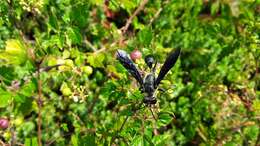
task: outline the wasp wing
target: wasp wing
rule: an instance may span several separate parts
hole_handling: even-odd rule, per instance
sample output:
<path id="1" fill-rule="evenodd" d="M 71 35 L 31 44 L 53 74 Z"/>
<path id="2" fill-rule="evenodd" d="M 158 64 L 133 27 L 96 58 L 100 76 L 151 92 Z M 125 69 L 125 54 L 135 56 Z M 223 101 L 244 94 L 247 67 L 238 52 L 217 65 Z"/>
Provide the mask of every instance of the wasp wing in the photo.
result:
<path id="1" fill-rule="evenodd" d="M 173 51 L 172 50 L 166 59 L 161 69 L 155 82 L 155 87 L 157 87 L 160 83 L 161 81 L 172 67 L 174 66 L 178 58 L 180 53 L 180 49 L 177 49 L 175 52 Z"/>
<path id="2" fill-rule="evenodd" d="M 143 85 L 143 81 L 141 76 L 136 66 L 132 60 L 131 60 L 126 52 L 122 50 L 118 50 L 117 53 L 117 58 L 119 61 L 127 70 L 139 83 L 141 85 Z"/>

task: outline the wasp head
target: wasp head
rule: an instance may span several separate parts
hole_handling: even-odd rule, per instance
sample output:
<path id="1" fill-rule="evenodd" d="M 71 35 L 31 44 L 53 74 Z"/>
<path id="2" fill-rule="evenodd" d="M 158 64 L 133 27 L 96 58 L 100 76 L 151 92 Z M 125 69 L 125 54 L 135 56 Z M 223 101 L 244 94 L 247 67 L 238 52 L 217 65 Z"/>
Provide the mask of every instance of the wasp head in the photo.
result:
<path id="1" fill-rule="evenodd" d="M 149 55 L 145 57 L 145 62 L 150 69 L 151 69 L 153 65 L 155 62 L 155 60 L 153 56 L 151 55 Z"/>

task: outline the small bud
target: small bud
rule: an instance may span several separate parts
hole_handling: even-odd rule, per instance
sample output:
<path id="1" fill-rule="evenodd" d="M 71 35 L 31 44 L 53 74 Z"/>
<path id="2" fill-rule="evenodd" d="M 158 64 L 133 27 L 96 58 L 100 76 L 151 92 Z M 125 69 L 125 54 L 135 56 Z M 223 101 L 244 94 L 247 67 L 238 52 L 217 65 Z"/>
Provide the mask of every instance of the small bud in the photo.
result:
<path id="1" fill-rule="evenodd" d="M 142 54 L 139 50 L 135 50 L 131 52 L 130 56 L 133 61 L 138 60 L 136 59 L 141 59 L 142 58 Z"/>
<path id="2" fill-rule="evenodd" d="M 3 129 L 7 129 L 9 127 L 9 123 L 8 119 L 2 118 L 0 118 L 0 128 Z"/>

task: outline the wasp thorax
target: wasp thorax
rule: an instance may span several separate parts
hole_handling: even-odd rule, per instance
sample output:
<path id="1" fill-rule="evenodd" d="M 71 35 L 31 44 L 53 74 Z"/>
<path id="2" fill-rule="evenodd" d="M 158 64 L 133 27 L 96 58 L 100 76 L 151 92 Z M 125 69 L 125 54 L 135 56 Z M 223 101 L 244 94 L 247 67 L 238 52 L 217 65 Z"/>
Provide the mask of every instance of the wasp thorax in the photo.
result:
<path id="1" fill-rule="evenodd" d="M 149 96 L 153 95 L 155 89 L 154 86 L 155 78 L 154 74 L 150 73 L 149 74 L 145 76 L 144 81 L 144 93 L 145 91 L 148 95 Z"/>
<path id="2" fill-rule="evenodd" d="M 154 57 L 151 55 L 149 55 L 145 57 L 145 62 L 149 68 L 153 68 L 152 67 L 155 62 Z"/>

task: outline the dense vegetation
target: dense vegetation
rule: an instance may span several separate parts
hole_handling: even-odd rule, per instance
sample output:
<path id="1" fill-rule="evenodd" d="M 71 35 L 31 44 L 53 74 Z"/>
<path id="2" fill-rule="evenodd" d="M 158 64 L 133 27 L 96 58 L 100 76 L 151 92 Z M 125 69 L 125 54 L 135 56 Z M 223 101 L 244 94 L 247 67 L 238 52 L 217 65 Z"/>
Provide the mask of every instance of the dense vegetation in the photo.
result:
<path id="1" fill-rule="evenodd" d="M 260 0 L 255 0 L 149 0 L 87 0 L 0 0 L 0 146 L 5 144 L 30 146 L 41 145 L 73 146 L 90 145 L 162 145 L 216 145 L 235 146 L 239 145 L 260 146 L 260 140 Z M 145 70 L 144 55 L 153 54 L 160 63 L 164 61 L 168 52 L 177 48 L 182 48 L 181 57 L 160 86 L 167 91 L 157 93 L 158 102 L 157 107 L 153 108 L 155 120 L 148 107 L 137 110 L 137 106 L 142 103 L 143 97 L 139 90 L 136 82 L 116 59 L 115 54 L 116 50 L 123 49 L 129 53 L 139 50 L 143 58 L 134 60 L 140 69 Z"/>

